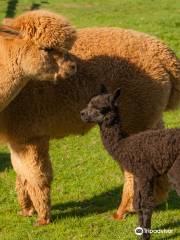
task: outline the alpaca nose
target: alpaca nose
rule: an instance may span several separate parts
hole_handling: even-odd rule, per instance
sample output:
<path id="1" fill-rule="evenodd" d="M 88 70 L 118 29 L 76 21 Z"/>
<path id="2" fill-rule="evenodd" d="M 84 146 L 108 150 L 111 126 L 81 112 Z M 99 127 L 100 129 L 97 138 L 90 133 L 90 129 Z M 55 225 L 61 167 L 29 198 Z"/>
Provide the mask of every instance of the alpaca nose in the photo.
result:
<path id="1" fill-rule="evenodd" d="M 76 63 L 71 63 L 71 70 L 75 72 L 77 71 L 77 68 Z"/>

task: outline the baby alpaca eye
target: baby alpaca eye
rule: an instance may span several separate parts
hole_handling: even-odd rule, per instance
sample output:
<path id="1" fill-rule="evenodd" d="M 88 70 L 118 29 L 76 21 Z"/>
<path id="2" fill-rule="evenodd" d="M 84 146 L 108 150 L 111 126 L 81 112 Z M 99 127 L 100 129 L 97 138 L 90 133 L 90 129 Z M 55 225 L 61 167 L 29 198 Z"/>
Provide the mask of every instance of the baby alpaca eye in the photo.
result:
<path id="1" fill-rule="evenodd" d="M 100 112 L 102 113 L 100 114 L 105 114 L 109 112 L 111 110 L 110 107 L 103 107 L 104 108 L 101 108 Z"/>

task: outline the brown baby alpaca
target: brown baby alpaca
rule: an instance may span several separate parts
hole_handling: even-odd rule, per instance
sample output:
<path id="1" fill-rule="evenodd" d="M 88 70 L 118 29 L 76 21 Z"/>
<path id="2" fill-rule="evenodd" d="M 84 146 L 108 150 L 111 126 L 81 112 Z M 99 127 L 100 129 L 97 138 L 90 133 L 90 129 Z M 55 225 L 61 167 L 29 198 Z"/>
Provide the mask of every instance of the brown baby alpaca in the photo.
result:
<path id="1" fill-rule="evenodd" d="M 90 99 L 96 94 L 100 83 L 104 82 L 110 91 L 112 91 L 120 86 L 126 94 L 122 96 L 122 101 L 123 105 L 120 109 L 120 113 L 123 118 L 122 128 L 129 134 L 135 133 L 156 127 L 162 118 L 163 111 L 174 108 L 179 104 L 180 96 L 180 63 L 173 52 L 164 44 L 155 38 L 132 30 L 128 30 L 117 28 L 89 28 L 77 30 L 77 39 L 72 47 L 71 52 L 74 56 L 77 63 L 77 74 L 67 80 L 59 81 L 56 86 L 51 83 L 31 81 L 0 115 L 0 138 L 4 138 L 9 144 L 11 149 L 12 157 L 16 156 L 20 161 L 13 161 L 15 166 L 19 162 L 21 166 L 18 174 L 17 187 L 20 200 L 20 204 L 24 212 L 28 212 L 30 207 L 26 207 L 26 201 L 29 204 L 26 186 L 24 179 L 28 179 L 29 183 L 34 183 L 33 187 L 37 189 L 50 179 L 48 176 L 51 169 L 51 165 L 48 154 L 48 140 L 54 138 L 60 138 L 73 134 L 82 134 L 87 132 L 93 125 L 84 124 L 81 120 L 79 114 L 80 110 L 84 108 Z M 33 16 L 33 23 L 42 19 L 44 24 L 53 22 L 50 29 L 46 28 L 37 27 L 35 31 L 43 37 L 39 38 L 38 45 L 43 46 L 47 44 L 49 48 L 52 41 L 52 47 L 61 45 L 61 35 L 56 33 L 58 26 L 55 15 L 51 16 L 46 12 L 40 10 L 25 14 L 11 21 L 17 29 L 21 29 L 22 33 L 28 37 L 28 25 L 26 19 Z M 132 210 L 133 190 L 133 175 L 125 171 L 125 181 L 123 193 L 122 203 L 118 211 L 119 218 L 123 217 L 126 211 Z M 168 190 L 167 177 L 163 176 L 156 190 L 156 197 L 158 201 L 163 200 Z M 31 37 L 36 42 L 35 34 L 30 29 Z M 49 199 L 50 187 L 48 194 L 44 194 L 43 197 Z M 43 164 L 42 172 L 38 171 L 40 164 Z M 45 172 L 46 166 L 49 166 L 50 171 Z M 51 215 L 46 213 L 47 208 L 45 207 L 44 214 Z M 37 177 L 42 174 L 43 178 Z M 36 200 L 40 203 L 41 198 Z M 55 23 L 55 30 L 53 27 Z"/>
<path id="2" fill-rule="evenodd" d="M 180 197 L 180 129 L 156 130 L 149 130 L 129 137 L 122 128 L 122 124 L 121 117 L 118 112 L 117 103 L 120 93 L 120 89 L 117 89 L 114 94 L 106 94 L 104 93 L 93 98 L 85 109 L 81 113 L 81 117 L 83 121 L 91 123 L 98 123 L 100 127 L 100 130 L 103 143 L 106 149 L 115 160 L 127 171 L 131 173 L 135 176 L 134 181 L 134 191 L 135 195 L 134 202 L 134 207 L 139 215 L 139 226 L 146 229 L 150 229 L 152 212 L 155 206 L 155 202 L 153 194 L 154 192 L 154 184 L 157 178 L 167 173 L 172 183 Z M 150 238 L 150 234 L 145 232 L 144 233 L 142 239 L 145 240 Z"/>

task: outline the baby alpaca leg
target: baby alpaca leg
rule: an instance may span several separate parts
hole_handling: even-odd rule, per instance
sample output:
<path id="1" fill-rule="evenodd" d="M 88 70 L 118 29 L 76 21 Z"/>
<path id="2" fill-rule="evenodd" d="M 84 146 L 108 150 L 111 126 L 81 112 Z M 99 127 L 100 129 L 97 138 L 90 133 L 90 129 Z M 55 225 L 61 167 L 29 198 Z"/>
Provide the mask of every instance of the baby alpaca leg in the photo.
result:
<path id="1" fill-rule="evenodd" d="M 14 167 L 15 171 L 20 175 L 26 180 L 26 188 L 35 209 L 38 214 L 38 219 L 37 223 L 40 225 L 42 224 L 46 224 L 50 222 L 50 187 L 52 179 L 52 169 L 51 164 L 48 153 L 49 147 L 48 138 L 39 138 L 31 141 L 23 145 L 11 144 L 11 147 L 15 153 L 19 155 L 19 161 L 16 160 Z"/>
<path id="2" fill-rule="evenodd" d="M 134 198 L 134 207 L 137 212 L 138 212 L 139 220 L 139 224 L 144 230 L 142 238 L 143 240 L 147 240 L 150 239 L 150 233 L 146 230 L 150 230 L 151 226 L 151 221 L 153 209 L 154 209 L 155 205 L 153 194 L 154 188 L 154 180 L 150 180 L 141 178 L 135 178 L 134 187 L 134 193 L 135 191 Z"/>

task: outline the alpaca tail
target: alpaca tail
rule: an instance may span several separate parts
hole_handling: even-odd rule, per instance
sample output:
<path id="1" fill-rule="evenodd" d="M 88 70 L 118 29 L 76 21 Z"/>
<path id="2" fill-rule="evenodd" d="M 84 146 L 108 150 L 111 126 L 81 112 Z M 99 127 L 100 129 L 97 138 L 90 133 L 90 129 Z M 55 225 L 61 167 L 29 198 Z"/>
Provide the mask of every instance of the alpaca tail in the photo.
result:
<path id="1" fill-rule="evenodd" d="M 180 158 L 178 158 L 174 163 L 170 170 L 168 171 L 168 175 L 167 173 L 170 182 L 175 189 L 177 193 L 179 196 L 180 198 Z"/>
<path id="2" fill-rule="evenodd" d="M 166 110 L 173 110 L 179 107 L 180 105 L 180 60 L 176 58 L 175 54 L 172 53 L 171 57 L 169 60 L 167 57 L 165 67 L 170 76 L 171 88 L 171 90 L 169 100 L 167 105 Z"/>

